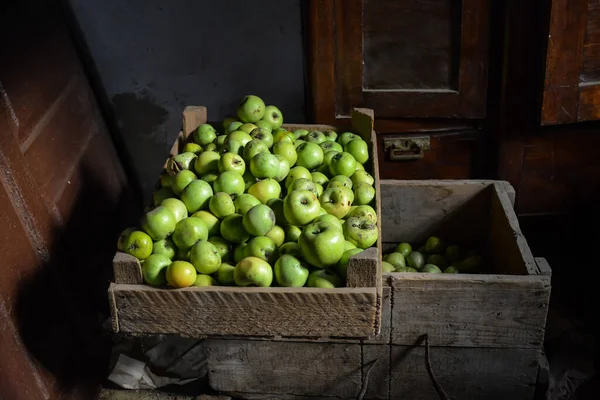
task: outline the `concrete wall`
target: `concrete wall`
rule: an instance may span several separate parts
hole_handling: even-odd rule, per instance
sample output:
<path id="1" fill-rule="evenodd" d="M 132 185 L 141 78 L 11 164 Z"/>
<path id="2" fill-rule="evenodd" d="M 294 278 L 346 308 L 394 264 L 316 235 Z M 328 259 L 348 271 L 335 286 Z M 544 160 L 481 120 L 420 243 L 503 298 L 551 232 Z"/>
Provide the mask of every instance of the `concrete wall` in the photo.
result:
<path id="1" fill-rule="evenodd" d="M 216 0 L 180 0 L 167 2 L 162 0 L 69 0 L 104 87 L 137 175 L 142 185 L 144 196 L 148 199 L 166 155 L 181 126 L 181 112 L 185 105 L 207 105 L 210 120 L 220 119 L 235 111 L 236 104 L 246 94 L 260 95 L 267 104 L 275 104 L 283 111 L 285 121 L 305 122 L 304 65 L 301 19 L 301 0 L 256 0 L 252 1 Z"/>

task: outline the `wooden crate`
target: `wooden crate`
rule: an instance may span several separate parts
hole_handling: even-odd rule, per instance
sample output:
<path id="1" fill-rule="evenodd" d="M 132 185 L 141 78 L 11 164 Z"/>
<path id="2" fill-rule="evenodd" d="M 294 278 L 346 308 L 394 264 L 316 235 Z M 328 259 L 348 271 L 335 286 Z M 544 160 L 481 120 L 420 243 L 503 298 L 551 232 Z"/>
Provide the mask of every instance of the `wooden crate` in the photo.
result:
<path id="1" fill-rule="evenodd" d="M 361 338 L 378 335 L 381 323 L 382 282 L 381 265 L 381 233 L 376 246 L 352 257 L 348 266 L 346 287 L 332 289 L 271 287 L 267 288 L 214 286 L 177 289 L 154 288 L 143 283 L 140 262 L 133 257 L 121 252 L 116 253 L 113 263 L 115 282 L 111 283 L 108 291 L 114 331 L 133 335 L 156 334 L 175 334 L 187 337 L 222 336 L 289 337 L 340 337 Z M 353 131 L 361 135 L 368 143 L 372 157 L 365 169 L 374 176 L 376 190 L 375 207 L 378 217 L 378 227 L 381 227 L 378 164 L 373 127 L 373 112 L 366 109 L 354 109 L 352 117 Z M 177 155 L 192 131 L 207 121 L 206 107 L 187 107 L 183 114 L 183 128 L 171 150 L 170 155 Z M 316 125 L 284 124 L 284 129 L 317 129 L 339 131 L 335 126 Z"/>

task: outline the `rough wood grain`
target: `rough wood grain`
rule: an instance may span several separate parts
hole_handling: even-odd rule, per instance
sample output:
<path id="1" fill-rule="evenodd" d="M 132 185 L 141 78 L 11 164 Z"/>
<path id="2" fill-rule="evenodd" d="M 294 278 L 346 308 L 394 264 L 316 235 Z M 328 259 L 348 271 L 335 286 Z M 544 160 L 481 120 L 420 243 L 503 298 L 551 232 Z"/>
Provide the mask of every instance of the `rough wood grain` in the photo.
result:
<path id="1" fill-rule="evenodd" d="M 535 260 L 537 267 L 537 274 L 542 275 L 551 276 L 552 274 L 552 270 L 549 264 L 545 258 L 537 257 L 536 256 Z"/>
<path id="2" fill-rule="evenodd" d="M 550 277 L 541 275 L 531 276 L 519 276 L 499 275 L 394 273 L 391 278 L 392 290 L 392 344 L 410 345 L 415 344 L 422 335 L 429 334 L 431 346 L 517 348 L 529 348 L 540 351 L 544 335 L 546 316 L 550 292 Z"/>
<path id="3" fill-rule="evenodd" d="M 440 385 L 452 399 L 491 400 L 504 400 L 509 399 L 532 400 L 537 376 L 539 353 L 533 349 L 509 349 L 430 347 L 431 367 Z M 433 400 L 439 399 L 425 367 L 425 347 L 392 346 L 391 369 L 391 386 L 390 399 Z"/>
<path id="4" fill-rule="evenodd" d="M 182 114 L 182 129 L 186 138 L 202 124 L 206 123 L 207 119 L 207 108 L 203 106 L 186 106 Z"/>
<path id="5" fill-rule="evenodd" d="M 391 304 L 392 290 L 390 284 L 390 278 L 388 275 L 384 275 L 382 281 L 381 317 L 380 318 L 380 329 L 379 333 L 364 340 L 364 343 L 375 344 L 389 344 L 391 336 L 391 319 L 392 315 L 391 310 Z"/>
<path id="6" fill-rule="evenodd" d="M 377 248 L 371 247 L 351 257 L 347 267 L 347 276 L 346 287 L 361 288 L 376 287 L 381 285 L 381 263 Z"/>
<path id="7" fill-rule="evenodd" d="M 142 268 L 138 259 L 124 252 L 117 252 L 113 259 L 113 268 L 115 283 L 122 284 L 143 284 Z"/>
<path id="8" fill-rule="evenodd" d="M 114 298 L 114 309 L 118 318 L 119 331 L 133 334 L 156 333 L 170 333 L 188 337 L 199 337 L 208 335 L 273 336 L 309 337 L 313 336 L 367 337 L 373 334 L 377 304 L 376 288 L 338 288 L 334 289 L 302 288 L 295 289 L 274 287 L 267 288 L 217 287 L 174 289 L 158 289 L 145 285 L 111 284 L 109 290 Z"/>
<path id="9" fill-rule="evenodd" d="M 390 363 L 391 359 L 391 347 L 387 345 L 365 345 L 362 346 L 362 378 L 366 388 L 364 399 L 389 399 L 391 367 Z M 376 362 L 370 370 L 367 380 L 366 375 L 370 367 L 372 362 Z"/>
<path id="10" fill-rule="evenodd" d="M 361 349 L 359 345 L 252 341 L 220 340 L 210 339 L 205 342 L 209 366 L 209 383 L 213 389 L 224 393 L 231 392 L 238 392 L 272 394 L 354 397 L 359 393 L 361 381 Z"/>

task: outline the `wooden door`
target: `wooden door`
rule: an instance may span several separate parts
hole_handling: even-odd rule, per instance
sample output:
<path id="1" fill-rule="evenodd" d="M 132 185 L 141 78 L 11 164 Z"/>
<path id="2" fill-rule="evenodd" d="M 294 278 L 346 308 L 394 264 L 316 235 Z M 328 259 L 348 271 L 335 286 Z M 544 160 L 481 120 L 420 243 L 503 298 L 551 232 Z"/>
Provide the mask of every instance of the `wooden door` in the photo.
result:
<path id="1" fill-rule="evenodd" d="M 100 327 L 105 316 L 106 290 L 111 274 L 110 258 L 114 251 L 115 235 L 126 221 L 121 218 L 128 200 L 127 181 L 59 11 L 52 2 L 37 1 L 25 2 L 12 1 L 1 5 L 0 21 L 0 256 L 0 398 L 15 400 L 95 398 L 86 388 L 86 383 L 97 383 L 106 372 L 109 347 Z"/>
<path id="2" fill-rule="evenodd" d="M 319 123 L 335 123 L 347 119 L 352 106 L 366 107 L 374 109 L 377 120 L 413 117 L 426 118 L 480 118 L 485 116 L 488 61 L 489 0 L 440 0 L 426 1 L 404 0 L 310 0 L 308 4 L 309 66 L 313 119 Z"/>

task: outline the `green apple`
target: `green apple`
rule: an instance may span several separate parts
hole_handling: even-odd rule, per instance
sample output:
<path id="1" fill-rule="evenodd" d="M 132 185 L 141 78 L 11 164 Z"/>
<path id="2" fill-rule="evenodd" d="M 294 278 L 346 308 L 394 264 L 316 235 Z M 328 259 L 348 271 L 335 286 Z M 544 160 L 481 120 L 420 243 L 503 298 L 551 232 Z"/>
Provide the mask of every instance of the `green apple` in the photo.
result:
<path id="1" fill-rule="evenodd" d="M 258 128 L 267 130 L 271 134 L 273 129 L 270 123 L 264 120 L 260 120 L 255 123 L 255 124 L 257 127 Z"/>
<path id="2" fill-rule="evenodd" d="M 320 270 L 315 270 L 310 273 L 307 283 L 307 287 L 326 288 L 334 288 L 343 286 L 343 282 L 341 278 L 337 275 L 327 270 L 322 269 Z"/>
<path id="3" fill-rule="evenodd" d="M 197 277 L 197 273 L 193 266 L 190 262 L 184 261 L 173 261 L 167 268 L 166 274 L 167 283 L 171 286 L 175 288 L 181 288 L 188 287 L 192 286 L 195 282 Z"/>
<path id="4" fill-rule="evenodd" d="M 344 146 L 349 142 L 354 139 L 362 139 L 360 136 L 355 134 L 351 132 L 344 132 L 337 138 L 337 142 L 341 145 Z"/>
<path id="5" fill-rule="evenodd" d="M 243 97 L 243 98 L 237 109 L 237 115 L 239 119 L 243 122 L 248 123 L 248 122 L 253 123 L 258 121 L 264 117 L 265 113 L 265 104 L 263 100 L 259 97 L 255 95 L 247 95 Z"/>
<path id="6" fill-rule="evenodd" d="M 264 204 L 258 204 L 247 211 L 243 216 L 243 224 L 244 228 L 250 235 L 257 236 L 263 236 L 275 226 L 276 220 L 275 214 L 271 208 Z"/>
<path id="7" fill-rule="evenodd" d="M 243 159 L 248 163 L 250 163 L 251 159 L 256 155 L 262 152 L 269 152 L 269 148 L 265 142 L 259 139 L 253 139 L 247 143 L 244 147 L 243 154 Z"/>
<path id="8" fill-rule="evenodd" d="M 252 195 L 258 199 L 262 204 L 266 204 L 268 200 L 275 198 L 279 198 L 281 194 L 281 188 L 279 183 L 274 179 L 269 178 L 258 181 L 248 188 L 248 193 Z"/>
<path id="9" fill-rule="evenodd" d="M 285 241 L 285 231 L 280 226 L 276 225 L 264 235 L 272 239 L 275 243 L 277 247 L 278 247 L 282 246 Z"/>
<path id="10" fill-rule="evenodd" d="M 283 123 L 283 117 L 281 112 L 276 106 L 272 105 L 265 106 L 265 113 L 261 120 L 268 122 L 271 125 L 272 129 L 277 129 L 281 127 Z"/>
<path id="11" fill-rule="evenodd" d="M 243 153 L 244 145 L 241 141 L 237 140 L 226 140 L 225 142 L 220 148 L 219 153 L 224 154 L 230 152 L 235 154 L 242 155 Z"/>
<path id="12" fill-rule="evenodd" d="M 365 183 L 369 185 L 373 185 L 374 183 L 374 178 L 367 172 L 363 170 L 357 170 L 352 174 L 351 179 L 354 187 L 361 183 Z"/>
<path id="13" fill-rule="evenodd" d="M 355 248 L 357 247 L 353 244 L 347 241 L 345 241 L 345 243 L 344 247 L 345 251 L 351 249 Z"/>
<path id="14" fill-rule="evenodd" d="M 352 248 L 344 251 L 340 260 L 336 265 L 334 269 L 335 269 L 336 274 L 345 279 L 346 278 L 347 268 L 351 257 L 365 250 L 358 248 Z"/>
<path id="15" fill-rule="evenodd" d="M 382 262 L 382 273 L 385 273 L 396 272 L 396 268 L 391 264 L 389 262 L 383 261 Z M 398 267 L 401 269 L 407 267 Z"/>
<path id="16" fill-rule="evenodd" d="M 299 227 L 294 225 L 284 225 L 283 230 L 284 228 L 285 236 L 285 242 L 297 242 L 303 230 Z"/>
<path id="17" fill-rule="evenodd" d="M 279 169 L 280 165 L 279 160 L 275 155 L 270 153 L 268 151 L 255 154 L 250 161 L 250 170 L 253 176 L 257 178 L 275 178 L 279 173 Z"/>
<path id="18" fill-rule="evenodd" d="M 261 141 L 266 144 L 267 148 L 270 149 L 273 145 L 273 136 L 270 129 L 260 128 L 256 128 L 250 132 L 250 136 L 254 139 L 260 140 Z"/>
<path id="19" fill-rule="evenodd" d="M 279 198 L 272 198 L 267 201 L 266 204 L 267 205 L 274 211 L 276 219 L 276 223 L 280 225 L 285 225 L 287 222 L 284 215 L 283 210 L 283 200 Z"/>
<path id="20" fill-rule="evenodd" d="M 291 255 L 297 258 L 302 258 L 301 250 L 299 244 L 295 242 L 286 242 L 278 249 L 280 256 L 286 254 L 287 254 Z"/>
<path id="21" fill-rule="evenodd" d="M 372 222 L 377 224 L 377 216 L 375 211 L 371 206 L 367 205 L 360 205 L 350 211 L 347 217 L 350 218 L 355 217 L 362 218 L 366 218 Z"/>
<path id="22" fill-rule="evenodd" d="M 356 161 L 350 153 L 346 152 L 341 152 L 334 155 L 331 159 L 329 163 L 329 167 L 331 175 L 334 176 L 342 175 L 348 177 L 352 176 L 355 171 Z"/>
<path id="23" fill-rule="evenodd" d="M 123 251 L 127 253 L 140 260 L 144 260 L 152 254 L 153 246 L 152 238 L 147 234 L 142 231 L 136 230 L 129 233 L 123 244 Z"/>
<path id="24" fill-rule="evenodd" d="M 309 131 L 305 129 L 298 129 L 294 131 L 293 130 L 293 134 L 296 139 L 300 139 L 306 137 L 304 136 L 308 135 Z"/>
<path id="25" fill-rule="evenodd" d="M 318 167 L 322 164 L 324 158 L 324 154 L 322 149 L 317 143 L 306 142 L 297 147 L 297 153 L 298 157 L 296 165 L 304 167 L 310 170 L 316 169 Z"/>
<path id="26" fill-rule="evenodd" d="M 241 243 L 246 242 L 249 238 L 249 234 L 245 229 L 243 225 L 243 216 L 239 214 L 234 213 L 227 216 L 222 220 L 220 228 L 220 232 L 222 237 L 228 241 L 234 243 Z"/>
<path id="27" fill-rule="evenodd" d="M 204 175 L 200 178 L 211 185 L 213 184 L 216 179 L 217 179 L 218 175 L 214 173 L 209 173 Z"/>
<path id="28" fill-rule="evenodd" d="M 215 141 L 218 149 L 222 149 L 221 148 L 224 144 L 226 142 L 227 136 L 226 134 L 222 135 L 218 135 Z"/>
<path id="29" fill-rule="evenodd" d="M 356 170 L 359 171 L 365 171 L 364 166 L 362 164 L 358 163 L 356 165 Z"/>
<path id="30" fill-rule="evenodd" d="M 343 231 L 343 225 L 341 220 L 335 216 L 331 214 L 324 214 L 319 216 L 314 220 L 315 224 L 317 222 L 324 222 L 335 225 L 336 226 L 341 230 L 339 231 Z"/>
<path id="31" fill-rule="evenodd" d="M 217 286 L 218 284 L 217 280 L 211 276 L 209 275 L 201 274 L 197 274 L 196 280 L 195 281 L 192 286 L 196 287 Z"/>
<path id="32" fill-rule="evenodd" d="M 437 266 L 441 269 L 443 269 L 449 266 L 449 265 L 445 258 L 440 254 L 432 254 L 427 257 L 426 263 L 428 264 L 432 264 Z"/>
<path id="33" fill-rule="evenodd" d="M 181 249 L 189 249 L 199 240 L 208 240 L 208 228 L 202 219 L 195 217 L 188 217 L 178 222 L 172 235 L 172 239 L 176 246 Z"/>
<path id="34" fill-rule="evenodd" d="M 191 169 L 194 164 L 197 155 L 191 152 L 183 152 L 168 159 L 166 169 L 169 174 L 174 175 L 183 170 Z"/>
<path id="35" fill-rule="evenodd" d="M 288 189 L 288 191 L 299 190 L 306 190 L 310 191 L 316 195 L 318 196 L 318 192 L 316 187 L 314 183 L 311 179 L 305 178 L 299 178 L 292 182 L 292 183 Z"/>
<path id="36" fill-rule="evenodd" d="M 173 183 L 172 189 L 175 194 L 179 196 L 188 184 L 197 179 L 197 177 L 192 171 L 188 170 L 181 170 L 175 177 Z"/>
<path id="37" fill-rule="evenodd" d="M 222 122 L 222 126 L 225 131 L 227 131 L 228 126 L 232 123 L 238 121 L 239 121 L 237 117 L 229 115 L 224 118 Z"/>
<path id="38" fill-rule="evenodd" d="M 198 273 L 209 275 L 217 271 L 221 264 L 221 257 L 219 252 L 216 247 L 211 242 L 204 240 L 200 240 L 194 244 L 190 251 L 190 261 Z"/>
<path id="39" fill-rule="evenodd" d="M 347 191 L 340 187 L 335 188 L 330 188 L 326 189 L 320 197 L 320 203 L 322 208 L 328 213 L 333 215 L 338 218 L 344 218 L 348 213 L 352 204 L 350 197 Z"/>
<path id="40" fill-rule="evenodd" d="M 283 287 L 303 287 L 307 282 L 309 274 L 309 270 L 304 266 L 300 260 L 292 255 L 284 254 L 276 261 L 274 267 L 275 279 L 278 284 Z"/>
<path id="41" fill-rule="evenodd" d="M 285 181 L 285 188 L 289 188 L 292 183 L 296 180 L 301 178 L 305 178 L 311 180 L 312 180 L 312 176 L 310 171 L 306 168 L 301 166 L 296 166 L 292 168 L 291 168 Z"/>
<path id="42" fill-rule="evenodd" d="M 344 151 L 350 153 L 358 163 L 363 164 L 369 159 L 369 155 L 368 146 L 367 142 L 360 138 L 356 138 L 351 140 L 344 145 Z"/>
<path id="43" fill-rule="evenodd" d="M 305 140 L 305 141 L 313 143 L 319 144 L 323 143 L 326 139 L 325 135 L 320 131 L 316 130 L 312 130 L 306 135 Z"/>
<path id="44" fill-rule="evenodd" d="M 184 148 L 183 146 L 182 152 L 190 152 L 196 154 L 196 155 L 202 152 L 203 150 L 202 146 L 196 143 L 190 142 L 189 143 L 185 143 Z"/>
<path id="45" fill-rule="evenodd" d="M 222 219 L 229 215 L 235 213 L 235 206 L 231 197 L 229 194 L 222 192 L 218 192 L 213 195 L 209 201 L 209 208 L 212 214 L 216 216 L 217 218 Z"/>
<path id="46" fill-rule="evenodd" d="M 194 166 L 194 171 L 200 176 L 205 175 L 209 173 L 215 173 L 219 171 L 218 165 L 221 155 L 214 151 L 205 151 L 198 155 L 195 161 Z"/>
<path id="47" fill-rule="evenodd" d="M 216 138 L 216 129 L 211 125 L 206 123 L 200 125 L 193 133 L 193 138 L 194 142 L 202 146 L 206 145 L 213 142 Z"/>
<path id="48" fill-rule="evenodd" d="M 154 286 L 161 286 L 166 284 L 166 272 L 167 268 L 171 263 L 171 259 L 163 255 L 157 254 L 152 254 L 145 259 L 142 268 L 142 273 L 144 281 L 146 284 Z"/>
<path id="49" fill-rule="evenodd" d="M 459 273 L 458 269 L 457 268 L 453 266 L 448 266 L 450 267 L 445 268 L 443 272 L 444 273 Z"/>
<path id="50" fill-rule="evenodd" d="M 258 181 L 251 173 L 248 167 L 246 170 L 244 174 L 243 175 L 245 186 L 245 190 L 247 191 L 250 187 L 251 186 Z"/>
<path id="51" fill-rule="evenodd" d="M 295 146 L 291 143 L 286 141 L 279 141 L 273 145 L 272 150 L 273 154 L 279 155 L 285 158 L 288 162 L 291 168 L 296 164 L 298 158 Z"/>
<path id="52" fill-rule="evenodd" d="M 328 183 L 329 179 L 326 175 L 320 172 L 319 172 L 316 171 L 311 173 L 312 181 L 317 184 L 324 186 Z"/>
<path id="53" fill-rule="evenodd" d="M 329 130 L 324 132 L 325 138 L 326 136 L 327 141 L 336 141 L 338 136 L 338 135 L 335 131 L 331 130 Z"/>
<path id="54" fill-rule="evenodd" d="M 246 164 L 243 158 L 239 154 L 233 153 L 228 152 L 221 155 L 218 161 L 218 172 L 221 173 L 228 171 L 233 171 L 243 175 L 246 170 Z"/>
<path id="55" fill-rule="evenodd" d="M 170 238 L 166 238 L 155 242 L 153 244 L 152 254 L 156 254 L 164 256 L 170 259 L 174 258 L 177 250 L 176 247 Z"/>
<path id="56" fill-rule="evenodd" d="M 153 200 L 152 204 L 155 206 L 159 205 L 161 201 L 167 198 L 174 197 L 176 197 L 175 193 L 174 193 L 170 187 L 161 187 L 153 192 Z"/>
<path id="57" fill-rule="evenodd" d="M 171 188 L 174 176 L 175 175 L 172 175 L 167 172 L 162 172 L 159 177 L 159 181 L 160 187 L 166 187 Z"/>
<path id="58" fill-rule="evenodd" d="M 239 173 L 235 171 L 226 171 L 221 173 L 213 183 L 213 187 L 215 192 L 224 192 L 231 195 L 240 195 L 244 193 L 245 188 L 245 184 L 243 176 Z"/>
<path id="59" fill-rule="evenodd" d="M 239 127 L 238 130 L 245 132 L 249 134 L 250 134 L 251 131 L 257 128 L 257 127 L 255 124 L 251 123 L 245 123 Z"/>
<path id="60" fill-rule="evenodd" d="M 412 252 L 412 246 L 411 244 L 406 242 L 402 242 L 396 247 L 395 252 L 399 253 L 406 257 Z M 458 259 L 449 259 L 449 261 L 455 261 Z M 447 253 L 446 252 L 446 258 L 449 258 L 447 257 Z"/>
<path id="61" fill-rule="evenodd" d="M 284 181 L 287 176 L 289 172 L 290 168 L 289 161 L 288 163 L 287 159 L 280 155 L 275 155 L 279 161 L 279 170 L 277 176 L 275 176 L 275 181 L 276 179 L 279 183 L 280 182 Z"/>
<path id="62" fill-rule="evenodd" d="M 248 244 L 246 243 L 240 243 L 235 247 L 233 255 L 233 260 L 236 264 L 244 258 L 245 258 L 245 250 Z"/>
<path id="63" fill-rule="evenodd" d="M 319 198 L 322 194 L 324 190 L 323 186 L 317 183 L 315 183 L 315 186 L 317 191 L 317 195 Z"/>
<path id="64" fill-rule="evenodd" d="M 406 265 L 417 270 L 421 269 L 425 263 L 425 259 L 422 253 L 418 251 L 412 251 L 406 258 Z"/>
<path id="65" fill-rule="evenodd" d="M 322 167 L 327 167 L 323 169 L 326 170 L 325 174 L 330 174 L 329 170 L 329 166 L 331 162 L 331 159 L 340 152 L 334 150 L 330 150 L 326 152 L 325 151 L 323 160 Z"/>
<path id="66" fill-rule="evenodd" d="M 424 251 L 431 254 L 435 253 L 436 254 L 440 254 L 444 253 L 446 246 L 445 242 L 441 239 L 435 236 L 430 236 L 427 240 L 424 247 L 425 247 Z"/>
<path id="67" fill-rule="evenodd" d="M 235 120 L 237 121 L 233 121 L 227 126 L 226 130 L 227 134 L 228 134 L 239 129 L 243 124 L 243 122 L 239 121 Z"/>
<path id="68" fill-rule="evenodd" d="M 306 141 L 302 139 L 299 139 L 294 142 L 294 145 L 296 149 L 302 144 L 306 142 Z"/>
<path id="69" fill-rule="evenodd" d="M 357 246 L 359 248 L 365 249 L 370 247 L 375 244 L 378 238 L 378 229 L 376 223 L 365 217 L 353 217 L 348 219 L 344 222 L 343 229 L 345 239 Z"/>
<path id="70" fill-rule="evenodd" d="M 406 262 L 405 258 L 401 253 L 393 252 L 394 253 L 387 254 L 383 259 L 394 266 L 394 268 L 402 267 L 406 267 Z"/>
<path id="71" fill-rule="evenodd" d="M 370 204 L 375 197 L 375 191 L 374 187 L 366 183 L 360 183 L 356 186 L 354 186 L 354 192 L 355 196 L 353 204 L 358 205 L 366 205 Z"/>
<path id="72" fill-rule="evenodd" d="M 141 220 L 141 229 L 145 232 L 155 241 L 164 239 L 172 234 L 175 229 L 175 226 L 177 222 L 172 212 L 167 207 L 159 206 L 144 214 Z"/>
<path id="73" fill-rule="evenodd" d="M 205 223 L 207 227 L 209 233 L 209 237 L 211 236 L 218 235 L 220 231 L 220 222 L 218 218 L 209 211 L 202 210 L 194 213 L 190 216 L 202 219 Z"/>
<path id="74" fill-rule="evenodd" d="M 343 186 L 348 188 L 351 189 L 353 188 L 353 183 L 351 179 L 348 176 L 339 174 L 341 175 L 334 175 L 329 181 L 327 188 L 332 187 L 336 187 Z"/>
<path id="75" fill-rule="evenodd" d="M 344 252 L 344 234 L 336 225 L 326 222 L 316 222 L 308 225 L 303 229 L 298 241 L 304 259 L 312 265 L 318 268 L 325 268 L 330 267 L 339 262 Z"/>
<path id="76" fill-rule="evenodd" d="M 277 130 L 273 131 L 273 136 L 274 144 L 279 142 L 282 141 L 288 142 L 294 144 L 295 142 L 295 136 L 290 132 L 284 129 L 283 130 L 279 129 L 281 130 Z"/>
<path id="77" fill-rule="evenodd" d="M 432 264 L 425 264 L 421 270 L 422 273 L 442 273 L 441 269 L 437 266 Z"/>
<path id="78" fill-rule="evenodd" d="M 194 213 L 199 210 L 208 208 L 209 201 L 213 194 L 213 189 L 210 184 L 203 180 L 195 180 L 188 184 L 179 197 L 184 203 L 189 213 Z"/>
<path id="79" fill-rule="evenodd" d="M 189 259 L 190 248 L 184 249 L 177 248 L 177 253 L 175 259 L 176 260 L 189 261 L 190 257 Z"/>
<path id="80" fill-rule="evenodd" d="M 273 258 L 276 257 L 277 247 L 275 243 L 271 238 L 264 236 L 258 236 L 254 237 L 248 241 L 248 245 L 245 249 L 245 257 L 256 257 L 261 259 L 270 263 L 274 262 Z"/>
<path id="81" fill-rule="evenodd" d="M 188 213 L 186 205 L 180 199 L 174 198 L 168 198 L 161 201 L 160 206 L 163 206 L 169 209 L 173 214 L 175 218 L 176 222 L 178 222 L 187 217 L 188 217 Z"/>
<path id="82" fill-rule="evenodd" d="M 243 287 L 247 286 L 268 287 L 270 286 L 273 280 L 273 271 L 270 265 L 265 261 L 257 257 L 246 257 L 239 261 L 234 270 L 234 280 L 237 285 Z"/>
<path id="83" fill-rule="evenodd" d="M 231 132 L 228 136 L 226 143 L 234 141 L 235 142 L 239 142 L 241 146 L 245 146 L 250 140 L 252 140 L 251 136 L 246 132 L 241 130 L 238 130 Z"/>
<path id="84" fill-rule="evenodd" d="M 224 262 L 220 267 L 216 274 L 216 279 L 219 285 L 228 286 L 235 286 L 234 275 L 235 266 Z"/>
<path id="85" fill-rule="evenodd" d="M 242 215 L 246 214 L 248 210 L 257 205 L 261 203 L 257 198 L 250 194 L 245 193 L 240 195 L 236 196 L 234 200 L 235 212 Z"/>
<path id="86" fill-rule="evenodd" d="M 300 226 L 306 225 L 313 221 L 320 213 L 321 207 L 317 195 L 307 190 L 293 190 L 288 193 L 284 200 L 284 206 L 283 206 L 285 218 L 289 224 Z"/>
<path id="87" fill-rule="evenodd" d="M 230 259 L 232 255 L 232 244 L 220 236 L 210 236 L 208 241 L 214 245 L 219 253 L 222 261 L 225 261 Z"/>

